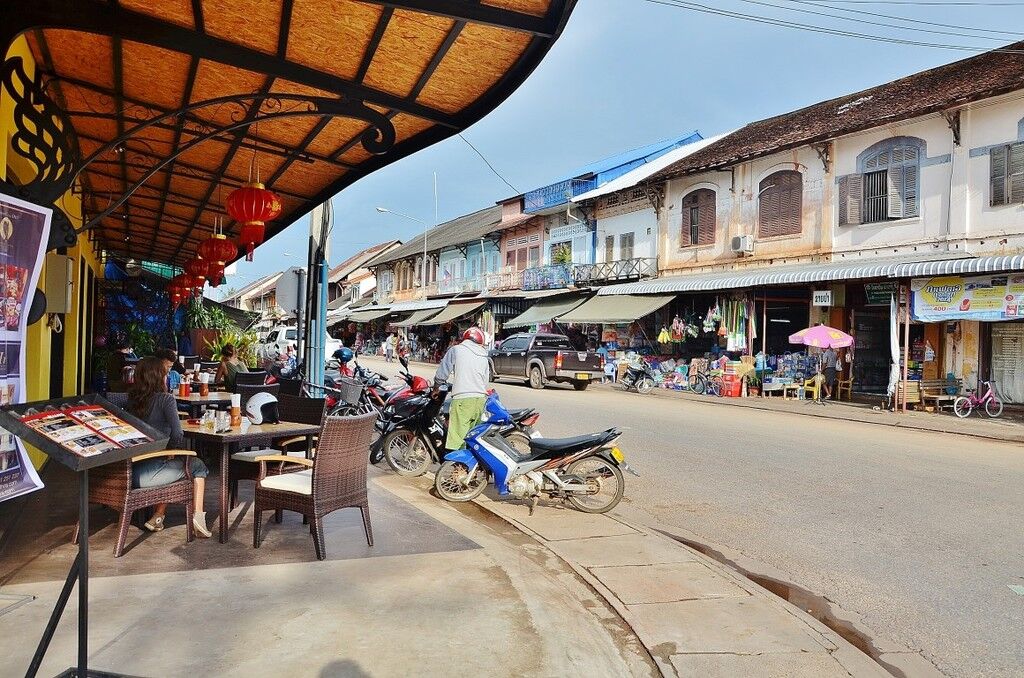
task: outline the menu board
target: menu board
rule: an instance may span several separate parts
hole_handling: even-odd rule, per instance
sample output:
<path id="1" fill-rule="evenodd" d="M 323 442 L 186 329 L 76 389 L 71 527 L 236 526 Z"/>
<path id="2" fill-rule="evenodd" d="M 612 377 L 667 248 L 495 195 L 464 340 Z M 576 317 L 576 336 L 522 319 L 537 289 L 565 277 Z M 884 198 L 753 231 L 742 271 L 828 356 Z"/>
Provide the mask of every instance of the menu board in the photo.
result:
<path id="1" fill-rule="evenodd" d="M 48 242 L 52 210 L 4 195 L 0 195 L 0 406 L 9 406 L 25 402 L 25 353 L 28 310 L 39 279 L 43 255 Z M 21 441 L 8 430 L 0 429 L 0 502 L 42 488 L 42 483 Z"/>
<path id="2" fill-rule="evenodd" d="M 151 438 L 99 405 L 85 405 L 55 410 L 47 410 L 22 417 L 22 422 L 29 426 L 70 452 L 82 457 L 89 457 L 115 450 L 151 442 Z"/>
<path id="3" fill-rule="evenodd" d="M 1024 318 L 1024 273 L 1009 273 L 998 275 L 969 277 L 957 276 L 947 276 L 912 280 L 911 288 L 913 293 L 912 304 L 912 317 L 916 320 L 929 322 L 960 319 L 982 321 L 994 321 Z"/>

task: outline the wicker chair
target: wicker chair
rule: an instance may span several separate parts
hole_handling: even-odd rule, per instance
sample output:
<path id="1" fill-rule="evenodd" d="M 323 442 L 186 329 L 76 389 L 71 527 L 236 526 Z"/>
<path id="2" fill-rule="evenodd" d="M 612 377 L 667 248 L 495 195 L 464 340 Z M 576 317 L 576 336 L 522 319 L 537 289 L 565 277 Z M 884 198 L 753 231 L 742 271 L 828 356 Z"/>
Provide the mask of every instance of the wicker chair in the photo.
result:
<path id="1" fill-rule="evenodd" d="M 238 385 L 265 385 L 267 376 L 267 372 L 262 370 L 257 371 L 247 372 L 239 372 L 235 374 L 236 393 Z"/>
<path id="2" fill-rule="evenodd" d="M 187 371 L 192 371 L 199 362 L 199 355 L 194 355 L 186 356 L 182 355 L 184 356 L 179 356 L 179 361 L 185 369 Z"/>
<path id="3" fill-rule="evenodd" d="M 262 515 L 264 511 L 289 510 L 299 512 L 310 520 L 310 527 L 318 560 L 324 560 L 326 556 L 323 528 L 323 518 L 334 511 L 349 507 L 358 507 L 361 511 L 367 543 L 372 547 L 373 541 L 367 494 L 367 459 L 374 430 L 376 412 L 352 417 L 328 417 L 322 431 L 317 454 L 314 459 L 300 462 L 309 469 L 300 472 L 267 476 L 267 464 L 280 461 L 292 461 L 292 458 L 273 455 L 257 458 L 260 464 L 260 475 L 255 492 L 253 548 L 259 548 L 261 541 Z"/>
<path id="4" fill-rule="evenodd" d="M 200 369 L 205 371 L 208 370 L 217 370 L 221 362 L 217 361 L 199 361 Z"/>
<path id="5" fill-rule="evenodd" d="M 277 455 L 306 459 L 306 436 L 296 436 L 270 441 L 270 448 L 263 446 L 254 446 L 250 449 L 237 452 L 231 455 L 229 467 L 229 505 L 231 509 L 235 508 L 238 492 L 238 481 L 243 480 L 251 480 L 255 481 L 259 478 L 260 468 L 256 460 L 260 456 Z M 305 398 L 281 394 L 279 397 L 279 415 L 283 421 L 316 425 L 322 427 L 326 409 L 326 400 L 322 398 Z M 295 461 L 277 465 L 269 471 L 279 473 L 303 470 Z M 314 446 L 317 439 L 314 435 Z"/>
<path id="6" fill-rule="evenodd" d="M 162 503 L 184 504 L 186 512 L 186 543 L 193 541 L 194 535 L 192 523 L 194 510 L 193 481 L 190 465 L 190 457 L 196 456 L 195 452 L 187 450 L 161 450 L 137 456 L 125 461 L 96 467 L 89 473 L 89 502 L 109 507 L 120 514 L 118 538 L 114 550 L 114 558 L 122 556 L 130 522 L 135 511 Z M 132 488 L 132 465 L 145 460 L 165 456 L 181 457 L 186 477 L 172 483 L 156 487 Z M 79 536 L 77 526 L 72 541 L 76 543 Z"/>

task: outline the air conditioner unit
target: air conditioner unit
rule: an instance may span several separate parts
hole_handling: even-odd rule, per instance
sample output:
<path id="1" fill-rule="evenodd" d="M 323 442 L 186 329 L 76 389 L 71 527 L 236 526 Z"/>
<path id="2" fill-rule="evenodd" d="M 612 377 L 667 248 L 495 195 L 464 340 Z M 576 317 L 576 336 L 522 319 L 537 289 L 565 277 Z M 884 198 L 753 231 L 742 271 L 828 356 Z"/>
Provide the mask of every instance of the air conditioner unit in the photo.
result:
<path id="1" fill-rule="evenodd" d="M 734 236 L 731 240 L 731 251 L 738 254 L 753 254 L 754 250 L 754 239 L 752 235 L 745 235 L 741 236 Z"/>

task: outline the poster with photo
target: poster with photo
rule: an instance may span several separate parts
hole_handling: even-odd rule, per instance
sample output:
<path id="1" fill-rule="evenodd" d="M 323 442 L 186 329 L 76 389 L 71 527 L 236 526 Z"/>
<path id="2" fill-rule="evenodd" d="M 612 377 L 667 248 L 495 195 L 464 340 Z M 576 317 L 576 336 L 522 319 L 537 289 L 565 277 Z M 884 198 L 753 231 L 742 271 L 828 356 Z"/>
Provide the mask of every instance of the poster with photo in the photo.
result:
<path id="1" fill-rule="evenodd" d="M 45 250 L 48 242 L 52 210 L 0 194 L 0 405 L 11 405 L 25 402 L 26 392 L 24 379 L 26 354 L 25 347 L 28 311 L 38 284 Z M 44 487 L 21 441 L 9 432 L 0 429 L 0 502 L 19 496 Z"/>

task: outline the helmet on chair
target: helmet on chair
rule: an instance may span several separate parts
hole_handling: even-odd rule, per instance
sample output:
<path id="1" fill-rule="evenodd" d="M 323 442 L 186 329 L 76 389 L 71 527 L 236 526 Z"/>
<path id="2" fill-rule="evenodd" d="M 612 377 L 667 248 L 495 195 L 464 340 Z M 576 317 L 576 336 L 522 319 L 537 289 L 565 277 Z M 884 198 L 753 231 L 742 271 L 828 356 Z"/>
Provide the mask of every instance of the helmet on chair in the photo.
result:
<path id="1" fill-rule="evenodd" d="M 271 393 L 262 392 L 255 394 L 249 398 L 245 408 L 245 414 L 252 423 L 257 425 L 264 424 L 278 423 L 280 420 L 278 409 L 278 399 Z"/>
<path id="2" fill-rule="evenodd" d="M 463 334 L 462 341 L 472 341 L 480 345 L 485 345 L 485 337 L 483 332 L 479 327 L 473 326 L 466 330 Z"/>
<path id="3" fill-rule="evenodd" d="M 354 356 L 353 352 L 350 348 L 346 347 L 342 347 L 335 351 L 332 357 L 340 362 L 340 363 L 344 364 L 352 360 Z"/>

